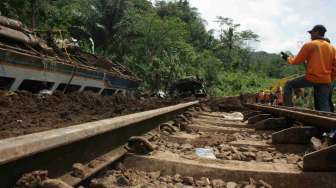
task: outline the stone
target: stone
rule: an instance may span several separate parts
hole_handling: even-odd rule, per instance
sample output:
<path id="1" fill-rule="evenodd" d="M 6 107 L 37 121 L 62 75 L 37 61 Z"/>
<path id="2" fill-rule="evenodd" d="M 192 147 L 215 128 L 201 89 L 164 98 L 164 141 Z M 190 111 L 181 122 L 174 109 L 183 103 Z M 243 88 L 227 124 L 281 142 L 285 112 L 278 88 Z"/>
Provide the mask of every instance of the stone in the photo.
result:
<path id="1" fill-rule="evenodd" d="M 279 159 L 282 158 L 283 158 L 283 154 L 277 152 L 274 157 L 275 158 Z"/>
<path id="2" fill-rule="evenodd" d="M 152 179 L 158 179 L 159 178 L 161 174 L 160 171 L 156 171 L 158 172 L 152 172 L 148 173 L 148 176 Z"/>
<path id="3" fill-rule="evenodd" d="M 174 144 L 169 142 L 167 142 L 166 146 L 170 148 L 173 148 L 174 146 Z"/>
<path id="4" fill-rule="evenodd" d="M 255 179 L 254 181 L 254 179 L 250 177 L 249 179 L 249 183 L 247 184 L 252 185 L 256 185 L 257 183 Z"/>
<path id="5" fill-rule="evenodd" d="M 127 147 L 130 151 L 135 153 L 138 154 L 148 154 L 153 151 L 155 150 L 156 146 L 155 146 L 145 138 L 143 137 L 138 137 L 134 136 L 134 137 L 129 138 Z"/>
<path id="6" fill-rule="evenodd" d="M 221 146 L 220 144 L 221 151 L 226 151 L 231 150 L 231 147 L 229 145 L 223 144 Z"/>
<path id="7" fill-rule="evenodd" d="M 67 184 L 60 180 L 54 179 L 49 179 L 44 181 L 43 181 L 40 187 L 43 188 L 73 188 L 73 187 Z"/>
<path id="8" fill-rule="evenodd" d="M 259 162 L 263 162 L 263 152 L 262 151 L 258 151 L 256 154 L 256 161 Z"/>
<path id="9" fill-rule="evenodd" d="M 172 183 L 168 183 L 167 186 L 167 188 L 175 188 L 174 184 Z"/>
<path id="10" fill-rule="evenodd" d="M 228 160 L 232 160 L 232 156 L 230 155 L 225 158 Z"/>
<path id="11" fill-rule="evenodd" d="M 256 188 L 256 185 L 245 185 L 244 188 Z"/>
<path id="12" fill-rule="evenodd" d="M 193 147 L 191 144 L 185 144 L 181 145 L 181 148 L 185 150 L 189 150 L 194 148 Z"/>
<path id="13" fill-rule="evenodd" d="M 128 181 L 128 177 L 127 179 L 126 177 L 122 175 L 122 176 L 117 177 L 117 181 L 116 179 L 118 185 L 123 186 L 129 186 L 130 184 L 129 179 Z"/>
<path id="14" fill-rule="evenodd" d="M 165 182 L 160 182 L 159 187 L 166 188 L 167 187 L 167 183 Z"/>
<path id="15" fill-rule="evenodd" d="M 235 188 L 239 185 L 237 183 L 233 182 L 228 182 L 226 185 L 227 188 Z"/>
<path id="16" fill-rule="evenodd" d="M 183 177 L 182 180 L 183 183 L 187 185 L 193 185 L 194 184 L 194 180 L 193 177 Z"/>
<path id="17" fill-rule="evenodd" d="M 178 143 L 174 143 L 173 146 L 173 147 L 178 149 L 180 146 Z"/>
<path id="18" fill-rule="evenodd" d="M 172 177 L 168 176 L 165 176 L 163 177 L 158 178 L 161 180 L 161 179 L 162 178 L 162 181 L 169 183 L 172 182 Z"/>
<path id="19" fill-rule="evenodd" d="M 249 151 L 249 148 L 244 146 L 243 146 L 239 148 L 240 151 L 245 152 Z"/>
<path id="20" fill-rule="evenodd" d="M 241 160 L 241 156 L 239 154 L 235 153 L 233 154 L 232 155 L 232 160 Z"/>
<path id="21" fill-rule="evenodd" d="M 175 174 L 173 178 L 173 181 L 178 182 L 182 182 L 182 179 L 180 174 Z"/>
<path id="22" fill-rule="evenodd" d="M 204 186 L 204 182 L 203 182 L 200 180 L 195 180 L 195 185 L 198 187 L 203 187 Z"/>
<path id="23" fill-rule="evenodd" d="M 240 157 L 242 161 L 249 161 L 249 159 L 244 153 L 240 153 Z"/>
<path id="24" fill-rule="evenodd" d="M 272 162 L 273 161 L 273 157 L 264 157 L 263 161 L 266 162 Z"/>
<path id="25" fill-rule="evenodd" d="M 125 168 L 124 164 L 120 162 L 119 162 L 115 165 L 115 169 L 118 170 L 124 170 Z"/>
<path id="26" fill-rule="evenodd" d="M 240 187 L 243 187 L 245 185 L 249 185 L 250 184 L 249 181 L 240 181 L 239 183 Z"/>
<path id="27" fill-rule="evenodd" d="M 298 162 L 298 167 L 301 169 L 303 169 L 303 161 L 299 161 L 301 162 Z"/>
<path id="28" fill-rule="evenodd" d="M 225 183 L 223 180 L 219 179 L 215 179 L 211 181 L 211 184 L 213 188 L 224 188 L 226 184 Z"/>
<path id="29" fill-rule="evenodd" d="M 291 154 L 287 156 L 287 163 L 290 164 L 297 164 L 300 160 L 301 159 L 298 155 L 292 154 Z"/>
<path id="30" fill-rule="evenodd" d="M 319 150 L 322 148 L 322 141 L 319 139 L 315 137 L 312 137 L 311 139 L 311 143 L 313 148 L 318 151 Z"/>
<path id="31" fill-rule="evenodd" d="M 273 162 L 276 163 L 280 163 L 283 164 L 288 162 L 284 159 L 273 159 Z"/>
<path id="32" fill-rule="evenodd" d="M 116 180 L 114 176 L 109 176 L 109 177 L 102 179 L 95 179 L 91 180 L 90 184 L 90 188 L 111 188 L 115 187 L 115 182 Z"/>
<path id="33" fill-rule="evenodd" d="M 203 186 L 206 186 L 211 184 L 209 178 L 203 177 L 199 180 L 203 182 Z"/>
<path id="34" fill-rule="evenodd" d="M 158 180 L 156 181 L 154 181 L 152 182 L 155 187 L 158 187 L 160 185 L 160 181 Z"/>
<path id="35" fill-rule="evenodd" d="M 236 154 L 239 154 L 240 153 L 236 147 L 231 146 L 231 151 Z"/>
<path id="36" fill-rule="evenodd" d="M 219 153 L 215 155 L 217 157 L 215 158 L 222 159 L 226 159 L 227 155 L 224 153 Z"/>
<path id="37" fill-rule="evenodd" d="M 27 173 L 22 176 L 16 183 L 16 187 L 37 187 L 44 181 L 48 179 L 48 171 L 32 171 L 34 172 Z"/>
<path id="38" fill-rule="evenodd" d="M 257 148 L 253 147 L 254 146 L 249 146 L 248 149 L 249 152 L 258 152 Z"/>
<path id="39" fill-rule="evenodd" d="M 83 178 L 84 178 L 86 174 L 85 167 L 83 164 L 79 163 L 75 163 L 74 165 L 73 163 L 72 170 L 72 174 L 74 177 Z"/>
<path id="40" fill-rule="evenodd" d="M 259 162 L 269 162 L 273 161 L 273 159 L 272 154 L 266 151 L 259 151 L 258 153 L 257 151 L 256 157 L 256 161 Z"/>
<path id="41" fill-rule="evenodd" d="M 272 188 L 272 186 L 264 181 L 263 180 L 259 180 L 259 182 L 263 187 L 268 188 Z"/>
<path id="42" fill-rule="evenodd" d="M 176 183 L 175 186 L 175 188 L 183 188 L 185 186 L 181 183 Z"/>
<path id="43" fill-rule="evenodd" d="M 250 135 L 250 137 L 255 139 L 259 138 L 259 135 Z"/>
<path id="44" fill-rule="evenodd" d="M 253 152 L 245 152 L 244 155 L 249 158 L 252 158 L 254 161 L 256 158 L 256 154 Z"/>

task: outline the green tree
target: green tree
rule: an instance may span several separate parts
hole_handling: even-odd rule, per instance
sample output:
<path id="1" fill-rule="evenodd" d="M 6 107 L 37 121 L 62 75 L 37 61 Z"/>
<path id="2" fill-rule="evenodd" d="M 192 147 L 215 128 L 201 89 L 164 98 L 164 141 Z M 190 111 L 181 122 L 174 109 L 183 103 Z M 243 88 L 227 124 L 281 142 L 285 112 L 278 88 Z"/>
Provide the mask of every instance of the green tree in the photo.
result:
<path id="1" fill-rule="evenodd" d="M 220 27 L 219 32 L 219 44 L 216 51 L 219 51 L 218 55 L 221 56 L 221 60 L 223 61 L 226 68 L 232 68 L 237 69 L 245 66 L 245 65 L 241 58 L 241 54 L 246 55 L 250 50 L 248 45 L 247 45 L 249 41 L 258 42 L 260 37 L 251 30 L 246 30 L 240 31 L 240 24 L 235 24 L 231 18 L 217 17 L 217 21 Z M 249 60 L 245 58 L 244 60 Z"/>

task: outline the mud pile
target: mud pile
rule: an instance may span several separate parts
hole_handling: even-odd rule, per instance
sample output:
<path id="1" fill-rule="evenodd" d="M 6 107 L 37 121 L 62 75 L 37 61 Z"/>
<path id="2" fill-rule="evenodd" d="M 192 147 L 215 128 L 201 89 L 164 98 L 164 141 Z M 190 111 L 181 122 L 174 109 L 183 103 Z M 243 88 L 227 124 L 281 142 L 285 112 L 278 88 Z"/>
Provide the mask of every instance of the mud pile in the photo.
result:
<path id="1" fill-rule="evenodd" d="M 210 107 L 212 111 L 223 112 L 242 111 L 244 110 L 244 107 L 241 100 L 241 97 L 237 96 L 238 97 L 228 97 L 212 98 L 209 100 L 208 100 L 206 104 Z"/>
<path id="2" fill-rule="evenodd" d="M 103 97 L 93 93 L 74 93 L 68 94 L 56 93 L 52 95 L 33 95 L 30 93 L 22 92 L 18 93 L 8 92 L 0 92 L 0 139 L 22 135 L 58 128 L 64 127 L 81 123 L 99 120 L 128 114 L 162 107 L 178 103 L 175 101 L 165 100 L 161 100 L 154 98 L 149 98 L 144 100 L 132 99 L 120 95 L 118 96 L 109 96 Z"/>

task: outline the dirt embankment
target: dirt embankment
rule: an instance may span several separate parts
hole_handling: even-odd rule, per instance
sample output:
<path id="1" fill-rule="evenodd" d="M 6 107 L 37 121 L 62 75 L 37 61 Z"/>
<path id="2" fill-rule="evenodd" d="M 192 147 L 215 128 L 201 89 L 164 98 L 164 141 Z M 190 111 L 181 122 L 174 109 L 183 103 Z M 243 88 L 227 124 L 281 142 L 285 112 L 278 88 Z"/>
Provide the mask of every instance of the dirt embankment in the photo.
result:
<path id="1" fill-rule="evenodd" d="M 242 98 L 239 96 L 235 97 L 224 97 L 210 98 L 205 104 L 211 108 L 211 110 L 219 112 L 229 112 L 240 111 L 244 111 L 245 109 L 242 103 Z"/>
<path id="2" fill-rule="evenodd" d="M 177 103 L 176 101 L 166 100 L 160 100 L 155 98 L 151 98 L 143 100 L 128 98 L 124 96 L 109 96 L 103 97 L 93 93 L 76 93 L 68 94 L 56 93 L 52 95 L 33 95 L 29 93 L 22 93 L 0 92 L 0 139 L 22 135 L 58 128 L 64 127 L 81 123 L 99 120 L 118 116 L 157 108 L 175 104 Z"/>

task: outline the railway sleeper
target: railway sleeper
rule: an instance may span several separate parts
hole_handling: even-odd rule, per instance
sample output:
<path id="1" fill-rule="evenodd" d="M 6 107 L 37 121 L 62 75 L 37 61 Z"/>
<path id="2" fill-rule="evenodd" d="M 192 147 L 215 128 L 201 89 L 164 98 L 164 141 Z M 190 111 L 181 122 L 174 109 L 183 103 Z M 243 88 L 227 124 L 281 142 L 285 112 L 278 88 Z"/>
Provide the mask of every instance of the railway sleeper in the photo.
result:
<path id="1" fill-rule="evenodd" d="M 259 121 L 256 123 L 250 126 L 251 127 L 255 128 L 257 130 L 270 130 L 274 131 L 275 130 L 279 130 L 288 128 L 292 126 L 292 124 L 288 123 L 287 119 L 282 117 L 278 118 L 269 118 Z"/>
<path id="2" fill-rule="evenodd" d="M 158 152 L 150 156 L 128 155 L 125 159 L 125 163 L 126 167 L 149 172 L 159 171 L 163 174 L 168 175 L 179 174 L 185 176 L 189 176 L 201 178 L 202 177 L 207 177 L 213 179 L 221 179 L 225 181 L 243 181 L 252 178 L 258 180 L 263 180 L 276 188 L 279 187 L 319 187 L 332 188 L 336 186 L 334 182 L 336 175 L 335 173 L 317 172 L 303 172 L 294 165 L 288 164 L 262 163 L 254 162 L 254 163 L 238 161 L 224 161 L 190 158 L 167 152 Z"/>
<path id="3" fill-rule="evenodd" d="M 259 114 L 254 116 L 253 116 L 249 118 L 248 117 L 248 121 L 247 119 L 249 125 L 253 125 L 260 121 L 273 117 L 272 116 L 271 114 Z"/>

